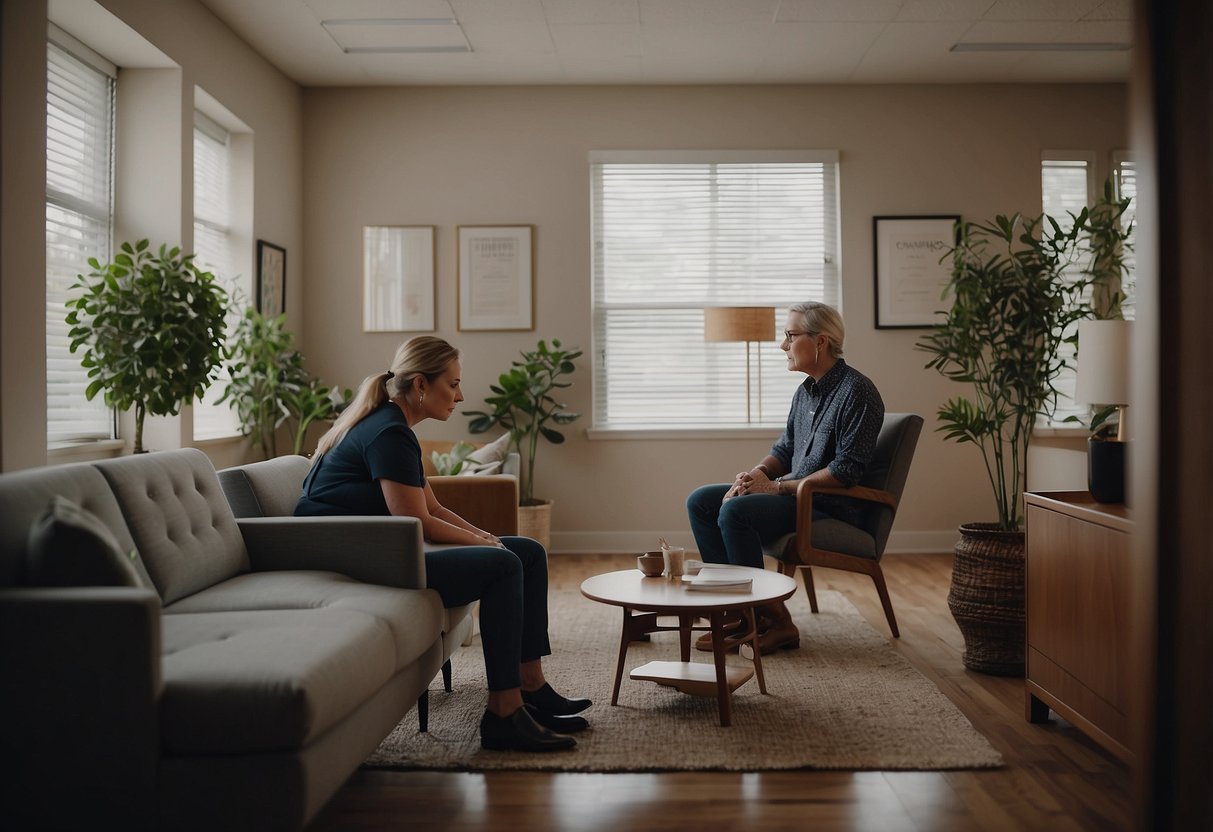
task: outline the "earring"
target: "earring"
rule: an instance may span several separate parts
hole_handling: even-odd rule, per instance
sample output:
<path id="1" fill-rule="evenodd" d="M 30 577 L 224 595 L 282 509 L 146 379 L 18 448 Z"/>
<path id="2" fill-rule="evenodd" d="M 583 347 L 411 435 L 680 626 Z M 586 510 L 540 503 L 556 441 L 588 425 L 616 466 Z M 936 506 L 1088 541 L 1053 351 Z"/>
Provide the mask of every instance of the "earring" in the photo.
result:
<path id="1" fill-rule="evenodd" d="M 423 392 L 419 394 L 419 403 L 418 401 L 419 406 L 423 404 L 424 400 L 424 394 Z"/>
<path id="2" fill-rule="evenodd" d="M 818 360 L 819 356 L 820 349 L 819 347 L 815 347 L 815 361 Z"/>

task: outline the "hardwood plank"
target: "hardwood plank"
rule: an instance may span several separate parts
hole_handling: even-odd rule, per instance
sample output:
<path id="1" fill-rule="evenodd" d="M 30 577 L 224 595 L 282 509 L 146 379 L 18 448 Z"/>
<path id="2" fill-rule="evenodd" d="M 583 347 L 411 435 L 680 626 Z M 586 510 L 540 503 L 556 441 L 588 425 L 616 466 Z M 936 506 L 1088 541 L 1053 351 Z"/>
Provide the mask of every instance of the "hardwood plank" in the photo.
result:
<path id="1" fill-rule="evenodd" d="M 313 830 L 386 830 L 412 826 L 464 830 L 528 828 L 535 830 L 670 830 L 691 828 L 785 830 L 957 830 L 1118 830 L 1130 828 L 1132 811 L 1129 769 L 1071 725 L 1054 715 L 1048 723 L 1033 725 L 1024 719 L 1023 680 L 984 676 L 962 666 L 963 641 L 946 606 L 951 554 L 888 555 L 882 563 L 903 637 L 892 644 L 942 690 L 1004 756 L 1008 766 L 998 770 L 931 772 L 780 771 L 747 773 L 697 772 L 619 774 L 411 772 L 358 771 L 313 824 Z M 887 632 L 883 610 L 868 577 L 818 568 L 813 572 L 818 588 L 843 591 L 877 632 Z M 574 590 L 589 575 L 634 565 L 634 555 L 552 556 L 551 587 Z"/>

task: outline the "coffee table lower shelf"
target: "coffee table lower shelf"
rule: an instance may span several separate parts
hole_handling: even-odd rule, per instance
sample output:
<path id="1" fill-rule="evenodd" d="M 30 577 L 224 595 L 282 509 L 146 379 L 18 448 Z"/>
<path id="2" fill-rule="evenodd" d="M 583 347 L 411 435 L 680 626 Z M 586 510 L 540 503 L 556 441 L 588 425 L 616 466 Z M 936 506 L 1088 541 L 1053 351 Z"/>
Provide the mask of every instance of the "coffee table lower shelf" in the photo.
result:
<path id="1" fill-rule="evenodd" d="M 630 679 L 651 681 L 661 685 L 673 687 L 684 693 L 697 696 L 718 697 L 718 691 L 715 665 L 699 662 L 652 661 L 632 670 L 629 675 Z M 754 668 L 729 665 L 724 668 L 727 687 L 730 694 L 747 681 L 754 675 Z"/>

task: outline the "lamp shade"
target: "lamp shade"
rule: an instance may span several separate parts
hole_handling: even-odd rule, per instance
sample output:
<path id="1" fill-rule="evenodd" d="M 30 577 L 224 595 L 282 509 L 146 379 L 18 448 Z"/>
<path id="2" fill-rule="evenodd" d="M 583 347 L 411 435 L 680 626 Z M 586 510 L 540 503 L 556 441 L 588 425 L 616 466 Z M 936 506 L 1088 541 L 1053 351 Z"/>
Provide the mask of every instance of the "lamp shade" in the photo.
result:
<path id="1" fill-rule="evenodd" d="M 1129 340 L 1132 328 L 1131 322 L 1123 320 L 1081 320 L 1078 326 L 1078 347 L 1079 351 L 1075 398 L 1080 404 L 1123 405 L 1128 403 L 1129 385 L 1128 371 L 1129 361 Z"/>
<path id="2" fill-rule="evenodd" d="M 774 339 L 775 323 L 775 309 L 767 307 L 718 307 L 704 309 L 704 342 L 768 341 Z"/>

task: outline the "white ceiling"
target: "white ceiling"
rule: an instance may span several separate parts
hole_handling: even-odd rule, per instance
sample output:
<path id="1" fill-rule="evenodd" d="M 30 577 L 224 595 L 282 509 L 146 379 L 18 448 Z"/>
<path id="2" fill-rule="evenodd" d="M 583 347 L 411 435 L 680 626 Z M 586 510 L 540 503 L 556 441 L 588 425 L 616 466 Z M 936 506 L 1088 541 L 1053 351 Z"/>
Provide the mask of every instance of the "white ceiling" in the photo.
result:
<path id="1" fill-rule="evenodd" d="M 1120 82 L 1127 80 L 1130 62 L 1132 0 L 199 0 L 290 78 L 305 86 L 540 84 L 674 84 Z M 951 51 L 956 43 L 984 50 L 994 44 L 999 51 Z"/>

